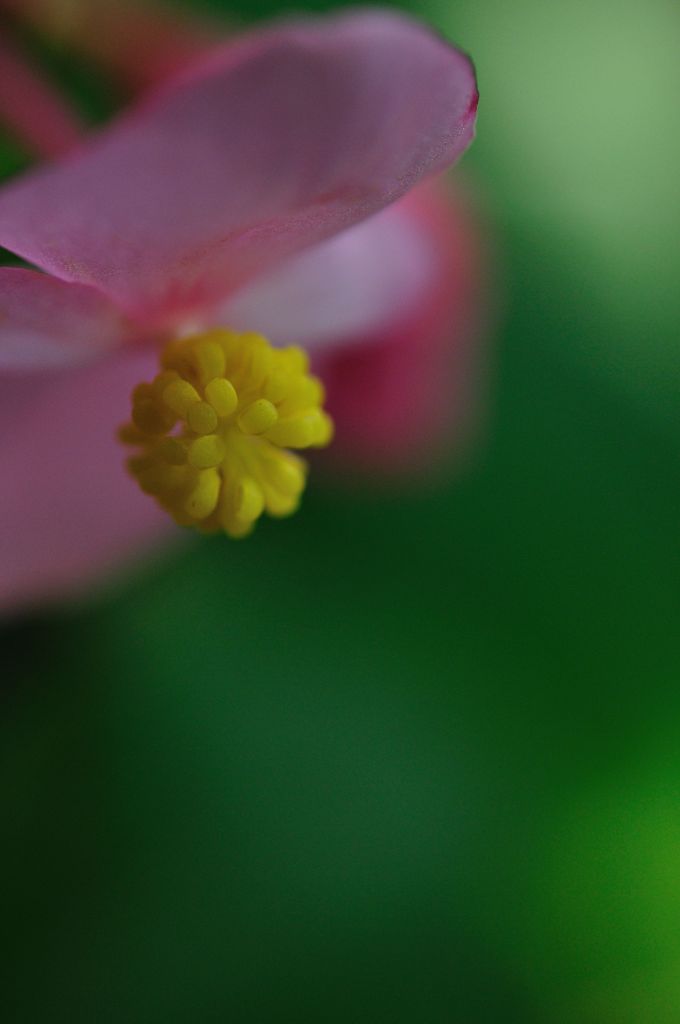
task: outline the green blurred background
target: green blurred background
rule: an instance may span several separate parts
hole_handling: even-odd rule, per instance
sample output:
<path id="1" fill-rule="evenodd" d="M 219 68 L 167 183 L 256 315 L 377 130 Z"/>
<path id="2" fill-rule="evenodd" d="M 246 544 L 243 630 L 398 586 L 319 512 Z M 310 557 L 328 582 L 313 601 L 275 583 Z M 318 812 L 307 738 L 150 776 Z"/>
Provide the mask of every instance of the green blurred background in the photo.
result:
<path id="1" fill-rule="evenodd" d="M 429 0 L 410 7 L 442 29 L 476 58 L 482 96 L 477 140 L 460 171 L 486 215 L 498 286 L 490 413 L 483 443 L 464 472 L 431 486 L 383 494 L 314 482 L 301 513 L 287 524 L 264 525 L 250 544 L 203 541 L 178 549 L 102 598 L 5 627 L 2 732 L 3 906 L 10 988 L 18 997 L 11 1022 L 166 1024 L 269 1022 L 676 1024 L 680 1021 L 680 568 L 679 548 L 680 221 L 678 108 L 680 21 L 674 0 Z M 266 0 L 225 1 L 210 6 L 245 20 L 287 10 Z M 93 97 L 92 79 L 70 67 L 70 86 Z M 5 168 L 22 160 L 5 139 Z"/>

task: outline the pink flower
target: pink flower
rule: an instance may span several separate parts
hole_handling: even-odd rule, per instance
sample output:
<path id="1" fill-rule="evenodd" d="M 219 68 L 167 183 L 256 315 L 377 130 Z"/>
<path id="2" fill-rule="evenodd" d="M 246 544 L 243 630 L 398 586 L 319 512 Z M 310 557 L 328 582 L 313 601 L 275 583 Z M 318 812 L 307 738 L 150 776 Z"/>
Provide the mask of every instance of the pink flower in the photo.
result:
<path id="1" fill-rule="evenodd" d="M 26 23 L 33 29 L 47 37 L 51 43 L 84 55 L 115 74 L 132 89 L 153 85 L 200 55 L 218 36 L 222 27 L 194 13 L 190 18 L 173 5 L 168 6 L 161 0 L 0 0 L 0 12 Z"/>
<path id="2" fill-rule="evenodd" d="M 76 143 L 80 136 L 80 125 L 76 117 L 42 78 L 21 57 L 5 38 L 0 37 L 0 122 L 18 137 L 29 150 L 39 156 L 55 157 Z"/>
<path id="3" fill-rule="evenodd" d="M 0 470 L 6 489 L 0 514 L 0 603 L 15 605 L 69 591 L 167 534 L 169 518 L 125 475 L 115 429 L 126 414 L 130 389 L 157 374 L 158 344 L 224 324 L 237 330 L 266 332 L 277 345 L 302 344 L 329 373 L 330 398 L 368 456 L 389 457 L 390 435 L 395 449 L 418 451 L 433 427 L 422 414 L 422 394 L 430 386 L 415 353 L 440 352 L 452 311 L 442 276 L 456 250 L 441 194 L 422 182 L 451 164 L 471 142 L 478 96 L 470 60 L 423 27 L 394 14 L 365 12 L 322 22 L 292 23 L 256 32 L 214 50 L 58 163 L 34 171 L 0 191 L 0 244 L 40 269 L 0 268 Z M 393 339 L 399 367 L 413 378 L 412 408 L 394 409 L 391 388 L 366 388 L 373 361 L 389 375 L 387 351 Z M 363 361 L 362 380 L 350 370 L 356 359 Z"/>

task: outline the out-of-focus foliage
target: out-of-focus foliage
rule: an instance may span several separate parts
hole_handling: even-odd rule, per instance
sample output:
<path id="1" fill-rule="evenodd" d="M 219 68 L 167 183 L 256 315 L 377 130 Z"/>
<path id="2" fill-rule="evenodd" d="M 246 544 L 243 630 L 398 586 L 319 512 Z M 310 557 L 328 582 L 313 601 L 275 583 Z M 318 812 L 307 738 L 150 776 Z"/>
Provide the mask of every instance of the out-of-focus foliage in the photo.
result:
<path id="1" fill-rule="evenodd" d="M 429 15 L 477 58 L 482 98 L 477 142 L 461 171 L 488 213 L 505 307 L 494 345 L 493 395 L 484 444 L 462 477 L 387 495 L 315 484 L 298 518 L 264 527 L 252 544 L 210 541 L 184 549 L 100 601 L 6 630 L 5 657 L 12 670 L 1 728 L 6 911 L 13 947 L 8 961 L 21 1000 L 15 1021 L 160 1023 L 355 1021 L 445 1024 L 675 1024 L 680 1017 L 680 629 L 678 402 L 679 341 L 676 166 L 677 16 L 670 3 L 599 0 L 593 3 L 432 2 Z M 281 12 L 281 6 L 213 3 L 233 17 Z"/>
<path id="2" fill-rule="evenodd" d="M 680 92 L 680 19 L 676 5 L 668 0 L 576 0 L 572 2 L 529 0 L 506 4 L 503 0 L 426 0 L 423 10 L 470 49 L 480 66 L 483 99 L 477 148 L 473 157 L 487 186 L 495 195 L 500 219 L 531 235 L 537 250 L 561 270 L 569 287 L 603 319 L 598 328 L 584 333 L 573 350 L 606 374 L 649 414 L 680 431 L 678 400 L 680 373 L 680 308 L 678 232 L 680 203 L 676 169 L 680 161 L 680 138 L 677 97 Z"/>

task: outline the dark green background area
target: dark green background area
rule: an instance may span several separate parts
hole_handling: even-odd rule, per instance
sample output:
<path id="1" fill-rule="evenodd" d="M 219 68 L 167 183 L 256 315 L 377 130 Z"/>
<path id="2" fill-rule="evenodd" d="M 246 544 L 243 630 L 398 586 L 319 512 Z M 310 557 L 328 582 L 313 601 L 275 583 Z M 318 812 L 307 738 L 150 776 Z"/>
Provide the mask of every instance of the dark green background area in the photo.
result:
<path id="1" fill-rule="evenodd" d="M 423 487 L 415 484 L 385 493 L 314 477 L 302 511 L 287 523 L 266 523 L 248 543 L 191 542 L 102 598 L 5 627 L 2 720 L 3 917 L 10 947 L 4 958 L 17 1004 L 11 1022 L 170 1024 L 348 1021 L 423 1024 L 676 1024 L 680 1017 L 680 500 L 678 394 L 678 262 L 667 241 L 680 224 L 664 168 L 678 144 L 655 128 L 670 121 L 672 80 L 663 56 L 677 24 L 667 4 L 597 3 L 543 17 L 543 5 L 521 0 L 510 25 L 499 0 L 418 8 L 476 56 L 481 86 L 479 137 L 461 172 L 476 192 L 494 238 L 497 323 L 485 435 L 466 470 Z M 655 109 L 618 109 L 608 97 L 655 94 Z M 212 5 L 247 17 L 281 8 L 245 2 Z"/>

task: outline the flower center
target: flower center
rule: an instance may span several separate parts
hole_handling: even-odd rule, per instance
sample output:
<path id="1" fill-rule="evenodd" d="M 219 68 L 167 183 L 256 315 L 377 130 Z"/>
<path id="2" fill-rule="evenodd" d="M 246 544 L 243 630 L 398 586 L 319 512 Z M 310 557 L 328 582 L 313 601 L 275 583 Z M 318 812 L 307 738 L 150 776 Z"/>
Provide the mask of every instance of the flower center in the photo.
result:
<path id="1" fill-rule="evenodd" d="M 206 532 L 224 531 L 233 538 L 248 535 L 265 509 L 271 516 L 284 516 L 296 511 L 306 480 L 306 462 L 287 450 L 326 446 L 332 438 L 332 421 L 321 407 L 325 396 L 321 382 L 309 374 L 308 358 L 300 348 L 275 349 L 259 334 L 239 334 L 222 329 L 168 343 L 161 357 L 162 370 L 152 382 L 139 384 L 132 393 L 132 421 L 120 429 L 120 440 L 140 450 L 126 464 L 144 492 L 153 496 L 180 525 L 195 526 Z"/>

